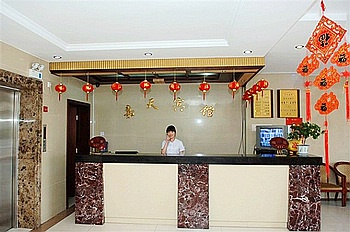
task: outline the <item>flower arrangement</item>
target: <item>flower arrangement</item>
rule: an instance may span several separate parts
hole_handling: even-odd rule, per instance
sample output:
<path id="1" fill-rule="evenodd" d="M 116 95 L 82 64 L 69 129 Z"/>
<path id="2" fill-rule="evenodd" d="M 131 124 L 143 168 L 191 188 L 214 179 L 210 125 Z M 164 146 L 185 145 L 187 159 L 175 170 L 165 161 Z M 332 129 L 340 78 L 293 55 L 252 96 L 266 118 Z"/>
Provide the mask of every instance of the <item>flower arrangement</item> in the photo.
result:
<path id="1" fill-rule="evenodd" d="M 321 128 L 318 124 L 309 122 L 303 122 L 300 124 L 291 126 L 291 131 L 288 135 L 288 139 L 300 140 L 301 142 L 301 144 L 305 144 L 307 138 L 312 137 L 313 139 L 317 139 L 322 133 L 323 135 L 325 131 L 323 130 L 321 130 Z"/>

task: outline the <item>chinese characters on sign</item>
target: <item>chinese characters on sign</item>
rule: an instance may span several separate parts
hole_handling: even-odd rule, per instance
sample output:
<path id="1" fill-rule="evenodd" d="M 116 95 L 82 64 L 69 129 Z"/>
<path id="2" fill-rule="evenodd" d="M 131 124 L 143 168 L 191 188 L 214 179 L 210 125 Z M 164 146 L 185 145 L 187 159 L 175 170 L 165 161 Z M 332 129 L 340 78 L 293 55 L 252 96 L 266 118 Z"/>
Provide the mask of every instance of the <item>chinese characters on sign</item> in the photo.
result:
<path id="1" fill-rule="evenodd" d="M 281 118 L 288 118 L 299 117 L 299 90 L 295 89 L 280 89 L 282 90 L 278 90 L 278 117 Z"/>
<path id="2" fill-rule="evenodd" d="M 272 108 L 272 90 L 264 90 L 261 92 L 257 93 L 257 95 L 255 96 L 253 96 L 252 113 L 252 117 L 255 118 L 269 118 L 273 117 Z"/>

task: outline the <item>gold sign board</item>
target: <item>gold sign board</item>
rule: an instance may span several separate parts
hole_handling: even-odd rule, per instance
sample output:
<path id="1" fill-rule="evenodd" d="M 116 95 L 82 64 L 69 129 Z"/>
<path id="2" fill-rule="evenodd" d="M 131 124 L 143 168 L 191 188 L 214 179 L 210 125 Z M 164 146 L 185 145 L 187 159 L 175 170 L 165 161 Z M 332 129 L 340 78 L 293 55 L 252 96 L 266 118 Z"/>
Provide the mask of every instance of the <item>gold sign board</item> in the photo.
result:
<path id="1" fill-rule="evenodd" d="M 278 96 L 277 94 L 278 106 L 278 117 L 281 118 L 296 118 L 300 117 L 299 103 L 300 99 L 299 94 L 299 90 L 297 89 L 279 89 L 281 90 L 277 90 Z"/>
<path id="2" fill-rule="evenodd" d="M 272 90 L 262 90 L 264 91 L 258 93 L 257 95 L 253 96 L 252 103 L 252 113 L 251 117 L 254 118 L 271 118 L 273 117 L 273 113 L 272 100 L 273 99 Z"/>

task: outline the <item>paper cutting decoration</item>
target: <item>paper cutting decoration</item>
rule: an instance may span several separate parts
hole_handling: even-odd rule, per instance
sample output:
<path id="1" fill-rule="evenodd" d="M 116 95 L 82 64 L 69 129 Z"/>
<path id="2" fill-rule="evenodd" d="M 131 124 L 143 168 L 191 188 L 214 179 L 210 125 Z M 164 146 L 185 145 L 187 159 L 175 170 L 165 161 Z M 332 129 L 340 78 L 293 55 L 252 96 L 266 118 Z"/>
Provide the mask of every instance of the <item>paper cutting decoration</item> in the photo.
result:
<path id="1" fill-rule="evenodd" d="M 332 65 L 329 69 L 325 68 L 321 71 L 321 72 L 315 79 L 313 84 L 319 88 L 321 90 L 326 90 L 333 86 L 335 84 L 340 81 L 340 75 L 337 71 Z"/>
<path id="2" fill-rule="evenodd" d="M 308 41 L 305 47 L 312 53 L 316 55 L 316 57 L 326 64 L 329 59 L 344 36 L 346 32 L 342 27 L 333 21 L 324 16 L 322 16 L 319 22 Z"/>
<path id="3" fill-rule="evenodd" d="M 329 114 L 335 110 L 339 108 L 339 102 L 336 96 L 333 92 L 328 93 L 324 93 L 319 99 L 316 103 L 314 107 L 321 115 L 325 115 Z"/>
<path id="4" fill-rule="evenodd" d="M 315 70 L 319 68 L 319 62 L 314 54 L 309 55 L 311 56 L 306 56 L 299 65 L 297 69 L 297 73 L 298 73 L 302 76 L 308 76 Z"/>
<path id="5" fill-rule="evenodd" d="M 344 67 L 350 65 L 350 44 L 349 44 L 345 42 L 344 44 L 340 46 L 340 47 L 334 54 L 331 60 L 332 63 L 335 64 L 340 67 Z"/>

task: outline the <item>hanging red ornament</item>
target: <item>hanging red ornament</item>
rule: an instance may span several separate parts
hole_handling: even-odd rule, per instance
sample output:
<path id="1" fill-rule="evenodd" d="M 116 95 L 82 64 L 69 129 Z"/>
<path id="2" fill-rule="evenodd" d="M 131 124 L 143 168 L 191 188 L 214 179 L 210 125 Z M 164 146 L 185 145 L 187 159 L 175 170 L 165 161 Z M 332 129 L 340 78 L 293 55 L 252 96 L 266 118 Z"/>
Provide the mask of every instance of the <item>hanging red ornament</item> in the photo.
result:
<path id="1" fill-rule="evenodd" d="M 333 92 L 328 93 L 325 93 L 319 98 L 314 107 L 321 115 L 327 115 L 331 113 L 333 111 L 339 108 L 339 102 L 336 96 Z"/>
<path id="2" fill-rule="evenodd" d="M 302 76 L 309 76 L 312 72 L 318 68 L 319 68 L 319 62 L 314 54 L 309 55 L 311 56 L 306 56 L 299 65 L 297 69 L 297 73 L 298 73 Z"/>
<path id="3" fill-rule="evenodd" d="M 57 84 L 55 87 L 55 91 L 57 91 L 59 95 L 58 98 L 59 102 L 61 99 L 61 94 L 65 92 L 66 92 L 67 89 L 65 85 L 61 83 Z"/>
<path id="4" fill-rule="evenodd" d="M 335 64 L 340 67 L 344 67 L 350 65 L 350 44 L 349 44 L 345 42 L 344 44 L 339 47 L 339 48 L 334 54 L 331 60 L 331 63 Z"/>
<path id="5" fill-rule="evenodd" d="M 324 143 L 325 155 L 326 173 L 329 178 L 330 173 L 329 166 L 329 141 L 328 124 L 328 119 L 326 115 L 324 125 L 325 126 L 324 137 Z"/>
<path id="6" fill-rule="evenodd" d="M 332 54 L 344 36 L 346 32 L 342 27 L 333 21 L 324 16 L 322 16 L 318 24 L 314 30 L 305 47 L 312 53 L 316 55 L 318 59 L 320 59 L 325 65 Z"/>
<path id="7" fill-rule="evenodd" d="M 82 89 L 85 93 L 86 91 L 86 101 L 88 101 L 88 94 L 92 92 L 93 92 L 94 88 L 92 84 L 88 83 L 84 84 L 86 85 L 83 85 Z"/>
<path id="8" fill-rule="evenodd" d="M 266 79 L 262 79 L 258 81 L 257 84 L 262 90 L 266 89 L 269 85 L 268 81 L 264 80 Z"/>
<path id="9" fill-rule="evenodd" d="M 112 84 L 111 87 L 112 90 L 115 91 L 116 97 L 116 102 L 118 99 L 118 91 L 121 91 L 122 89 L 122 85 L 118 82 L 116 82 Z"/>
<path id="10" fill-rule="evenodd" d="M 344 84 L 345 95 L 346 113 L 346 120 L 349 121 L 350 119 L 350 108 L 349 93 L 349 87 L 348 80 L 346 80 L 346 82 Z"/>
<path id="11" fill-rule="evenodd" d="M 233 81 L 228 84 L 228 88 L 232 91 L 232 96 L 234 99 L 234 95 L 236 91 L 240 88 L 240 84 L 236 81 L 235 80 Z"/>
<path id="12" fill-rule="evenodd" d="M 144 98 L 146 98 L 146 96 L 147 90 L 151 88 L 151 83 L 149 82 L 145 79 L 145 80 L 140 83 L 140 87 L 143 91 L 144 93 Z"/>
<path id="13" fill-rule="evenodd" d="M 325 68 L 321 71 L 321 72 L 315 79 L 313 84 L 319 88 L 321 90 L 326 90 L 333 86 L 336 83 L 340 81 L 340 75 L 337 71 L 332 65 L 329 69 Z"/>
<path id="14" fill-rule="evenodd" d="M 242 98 L 245 102 L 245 106 L 247 107 L 248 103 L 248 101 L 249 103 L 252 97 L 252 92 L 251 94 L 250 90 L 246 90 L 245 93 L 244 93 Z"/>
<path id="15" fill-rule="evenodd" d="M 175 81 L 169 85 L 169 89 L 174 93 L 174 102 L 176 99 L 176 92 L 177 92 L 181 89 L 181 85 Z"/>
<path id="16" fill-rule="evenodd" d="M 203 92 L 203 100 L 205 100 L 205 98 L 206 92 L 210 90 L 210 84 L 205 81 L 203 81 L 199 86 L 199 90 Z"/>

